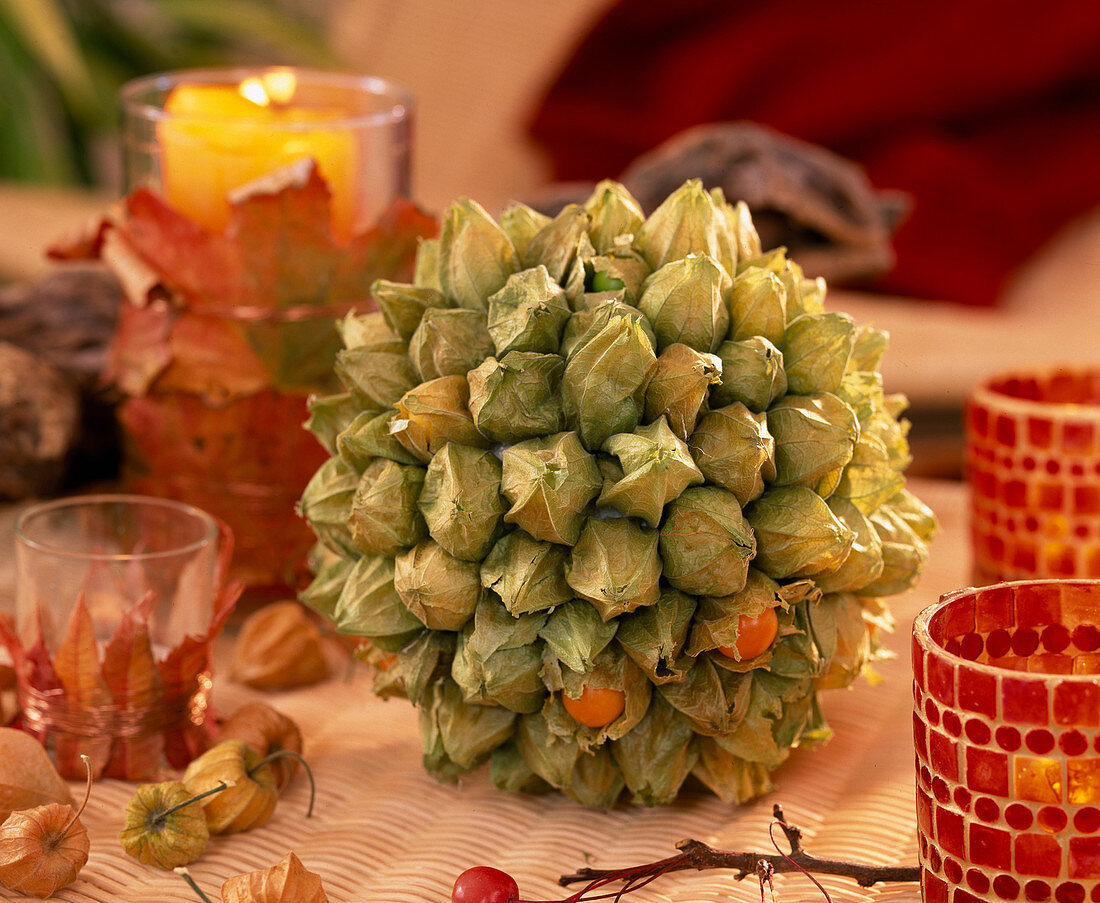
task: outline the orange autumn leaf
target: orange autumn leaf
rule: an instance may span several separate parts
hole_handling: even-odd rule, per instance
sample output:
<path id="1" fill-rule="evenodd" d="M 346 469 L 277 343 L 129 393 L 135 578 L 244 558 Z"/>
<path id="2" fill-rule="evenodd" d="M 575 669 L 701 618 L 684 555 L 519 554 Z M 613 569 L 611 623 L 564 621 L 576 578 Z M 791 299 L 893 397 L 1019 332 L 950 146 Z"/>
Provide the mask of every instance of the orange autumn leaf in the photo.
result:
<path id="1" fill-rule="evenodd" d="M 223 584 L 227 567 L 226 546 L 231 553 L 232 544 L 227 542 L 220 551 L 218 569 L 219 584 L 223 587 L 216 601 L 213 617 L 206 633 L 198 637 L 188 634 L 159 662 L 158 667 L 165 694 L 184 693 L 190 695 L 200 688 L 200 677 L 210 671 L 213 644 L 227 621 L 244 587 L 238 580 Z M 181 769 L 202 752 L 213 731 L 212 718 L 200 725 L 189 723 L 166 731 L 164 737 L 164 753 L 170 765 Z"/>
<path id="2" fill-rule="evenodd" d="M 104 679 L 113 696 L 116 707 L 123 712 L 141 711 L 156 706 L 163 698 L 163 685 L 156 662 L 148 629 L 148 615 L 155 596 L 150 592 L 130 609 L 124 611 L 114 634 L 105 648 L 102 668 Z M 164 733 L 158 730 L 140 737 L 116 736 L 112 757 L 103 775 L 128 780 L 152 780 L 156 778 L 164 745 Z"/>
<path id="3" fill-rule="evenodd" d="M 146 189 L 137 189 L 125 200 L 124 214 L 108 224 L 161 278 L 164 288 L 186 304 L 190 302 L 228 304 L 240 303 L 237 296 L 241 279 L 239 259 L 223 236 L 210 234 L 171 207 L 156 194 Z M 130 298 L 133 303 L 142 306 L 144 299 Z"/>
<path id="4" fill-rule="evenodd" d="M 303 305 L 325 306 L 338 302 L 330 297 L 330 281 L 341 252 L 333 238 L 330 226 L 330 193 L 313 160 L 305 159 L 274 173 L 269 190 L 249 192 L 240 198 L 232 197 L 226 239 L 231 242 L 240 262 L 242 278 L 238 303 L 281 308 Z M 360 295 L 351 301 L 365 300 L 365 295 Z"/>
<path id="5" fill-rule="evenodd" d="M 419 242 L 438 233 L 438 221 L 406 200 L 397 200 L 371 228 L 340 244 L 331 236 L 328 187 L 312 161 L 307 160 L 278 171 L 231 196 L 229 222 L 223 234 L 210 234 L 147 189 L 136 190 L 90 234 L 50 250 L 52 257 L 102 259 L 121 277 L 131 303 L 123 308 L 111 353 L 108 377 L 132 398 L 154 390 L 192 393 L 219 405 L 266 387 L 304 395 L 325 389 L 333 380 L 332 363 L 340 342 L 332 318 L 352 308 L 361 311 L 376 309 L 369 290 L 375 279 L 409 280 Z"/>
<path id="6" fill-rule="evenodd" d="M 324 892 L 320 876 L 306 869 L 294 853 L 290 852 L 277 866 L 232 877 L 223 884 L 221 891 L 222 903 L 327 903 L 328 898 Z"/>
<path id="7" fill-rule="evenodd" d="M 75 720 L 93 718 L 97 712 L 108 713 L 114 700 L 102 674 L 92 617 L 83 593 L 77 597 L 65 634 L 54 655 L 53 669 L 64 692 L 65 706 L 68 716 Z M 82 753 L 90 757 L 93 777 L 100 776 L 109 759 L 113 740 L 110 736 L 86 737 L 68 733 L 58 733 L 55 753 L 59 770 L 63 774 L 75 774 Z"/>
<path id="8" fill-rule="evenodd" d="M 251 327 L 246 323 L 219 316 L 208 316 L 198 311 L 186 309 L 177 313 L 167 343 L 168 364 L 157 378 L 157 389 L 161 392 L 181 392 L 211 399 L 216 402 L 249 395 L 265 388 L 270 382 L 270 373 L 250 341 Z"/>
<path id="9" fill-rule="evenodd" d="M 339 258 L 330 289 L 332 299 L 337 303 L 353 302 L 357 299 L 368 297 L 375 276 L 396 281 L 409 281 L 412 277 L 414 259 L 421 239 L 438 234 L 438 220 L 407 201 L 397 201 L 386 210 L 372 228 L 352 238 Z"/>

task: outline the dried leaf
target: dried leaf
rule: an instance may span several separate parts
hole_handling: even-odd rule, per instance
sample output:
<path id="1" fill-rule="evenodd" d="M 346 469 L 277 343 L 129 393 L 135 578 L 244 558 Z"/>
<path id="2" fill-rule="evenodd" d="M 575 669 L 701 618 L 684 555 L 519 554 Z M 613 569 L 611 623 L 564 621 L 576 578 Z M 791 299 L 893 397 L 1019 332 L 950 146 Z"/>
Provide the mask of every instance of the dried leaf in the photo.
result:
<path id="1" fill-rule="evenodd" d="M 66 708 L 78 718 L 81 712 L 109 711 L 113 703 L 113 696 L 104 679 L 101 669 L 92 617 L 82 593 L 76 600 L 66 632 L 54 655 L 54 669 L 63 689 Z M 98 778 L 102 773 L 110 757 L 113 740 L 109 736 L 84 738 L 65 732 L 59 732 L 56 736 L 55 754 L 59 771 L 64 775 L 78 774 L 81 752 L 89 756 L 94 777 Z"/>
<path id="2" fill-rule="evenodd" d="M 243 589 L 243 584 L 237 581 L 221 584 L 223 588 L 216 602 L 211 623 L 206 633 L 200 636 L 188 635 L 159 662 L 159 670 L 166 694 L 177 693 L 190 696 L 209 683 L 213 642 L 221 632 Z M 188 723 L 183 726 L 169 730 L 165 735 L 165 757 L 174 768 L 183 768 L 206 747 L 209 727 Z M 223 581 L 226 567 L 224 545 L 218 572 Z"/>
<path id="3" fill-rule="evenodd" d="M 121 710 L 139 712 L 156 706 L 163 698 L 163 684 L 157 668 L 147 624 L 148 608 L 155 597 L 150 593 L 132 609 L 125 611 L 113 636 L 105 648 L 102 670 L 105 682 L 114 697 L 115 706 Z M 111 759 L 103 775 L 128 780 L 151 780 L 159 769 L 164 743 L 164 735 L 159 732 L 141 737 L 116 737 Z"/>

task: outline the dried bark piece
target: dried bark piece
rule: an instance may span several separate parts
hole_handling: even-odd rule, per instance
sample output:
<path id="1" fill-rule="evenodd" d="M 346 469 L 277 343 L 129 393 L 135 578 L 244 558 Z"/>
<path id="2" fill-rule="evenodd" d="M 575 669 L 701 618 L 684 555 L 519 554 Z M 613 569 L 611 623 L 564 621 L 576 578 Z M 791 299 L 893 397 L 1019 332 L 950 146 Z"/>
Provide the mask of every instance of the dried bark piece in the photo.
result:
<path id="1" fill-rule="evenodd" d="M 30 352 L 0 341 L 0 498 L 23 498 L 50 494 L 59 488 L 64 477 L 70 452 L 78 437 L 80 403 L 76 387 L 55 368 Z"/>
<path id="2" fill-rule="evenodd" d="M 692 127 L 632 161 L 620 179 L 646 210 L 651 210 L 686 178 L 701 178 L 707 188 L 720 187 L 731 204 L 741 200 L 748 204 L 763 247 L 787 246 L 789 255 L 811 276 L 822 276 L 831 282 L 872 275 L 889 269 L 894 259 L 889 238 L 909 208 L 908 200 L 898 193 L 875 191 L 861 166 L 816 144 L 802 141 L 752 122 L 725 122 Z"/>

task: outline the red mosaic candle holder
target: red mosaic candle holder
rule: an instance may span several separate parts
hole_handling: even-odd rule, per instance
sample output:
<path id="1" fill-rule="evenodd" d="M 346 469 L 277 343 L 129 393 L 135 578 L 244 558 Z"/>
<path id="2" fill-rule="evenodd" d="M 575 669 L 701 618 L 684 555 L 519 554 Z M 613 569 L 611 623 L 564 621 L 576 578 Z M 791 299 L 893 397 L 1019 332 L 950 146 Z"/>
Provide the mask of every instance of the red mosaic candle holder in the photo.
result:
<path id="1" fill-rule="evenodd" d="M 1006 583 L 950 593 L 918 616 L 913 627 L 914 724 L 917 776 L 916 792 L 923 903 L 973 903 L 977 901 L 1041 903 L 1100 903 L 1100 580 L 1037 580 Z"/>
<path id="2" fill-rule="evenodd" d="M 1059 369 L 998 375 L 976 389 L 968 400 L 966 414 L 966 468 L 971 491 L 971 532 L 975 583 L 1038 577 L 1100 577 L 1100 368 Z"/>

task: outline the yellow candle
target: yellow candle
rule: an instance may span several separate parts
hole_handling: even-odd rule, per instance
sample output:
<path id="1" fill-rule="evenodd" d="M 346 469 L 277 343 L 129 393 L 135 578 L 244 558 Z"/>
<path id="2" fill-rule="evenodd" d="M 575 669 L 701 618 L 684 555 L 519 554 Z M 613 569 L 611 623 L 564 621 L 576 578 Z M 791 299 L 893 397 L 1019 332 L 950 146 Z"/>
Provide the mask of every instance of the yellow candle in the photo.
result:
<path id="1" fill-rule="evenodd" d="M 227 195 L 238 186 L 308 156 L 314 159 L 332 194 L 332 229 L 338 240 L 345 240 L 354 232 L 357 201 L 357 168 L 359 148 L 351 129 L 336 124 L 349 118 L 349 111 L 331 107 L 304 106 L 295 102 L 296 84 L 293 71 L 274 70 L 236 85 L 182 83 L 174 88 L 164 104 L 167 115 L 158 125 L 163 190 L 167 201 L 208 230 L 219 231 L 225 228 L 229 210 Z"/>

